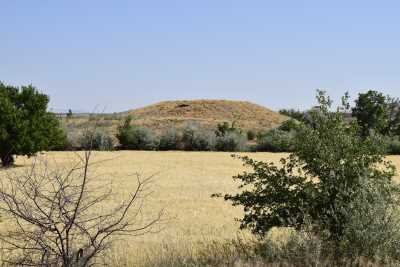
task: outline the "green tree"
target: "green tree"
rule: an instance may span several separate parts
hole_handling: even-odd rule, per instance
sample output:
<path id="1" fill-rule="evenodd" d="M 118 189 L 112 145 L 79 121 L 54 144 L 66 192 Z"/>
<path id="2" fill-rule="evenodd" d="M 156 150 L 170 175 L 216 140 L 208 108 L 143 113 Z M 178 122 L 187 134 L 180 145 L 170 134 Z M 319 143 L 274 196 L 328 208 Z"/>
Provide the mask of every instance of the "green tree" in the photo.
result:
<path id="1" fill-rule="evenodd" d="M 387 123 L 386 128 L 384 132 L 384 134 L 392 136 L 396 135 L 400 135 L 400 102 L 399 98 L 395 98 L 388 96 L 386 98 L 386 103 Z"/>
<path id="2" fill-rule="evenodd" d="M 343 98 L 343 105 L 335 111 L 331 111 L 331 102 L 324 92 L 318 91 L 318 100 L 320 108 L 309 113 L 314 125 L 300 124 L 294 142 L 294 152 L 287 158 L 282 158 L 280 166 L 273 163 L 256 161 L 248 157 L 239 157 L 244 161 L 244 165 L 252 168 L 253 172 L 247 171 L 233 178 L 241 182 L 240 187 L 243 191 L 236 194 L 225 194 L 224 199 L 232 202 L 234 206 L 243 206 L 245 215 L 241 221 L 241 228 L 248 228 L 261 238 L 265 237 L 269 230 L 275 227 L 292 227 L 298 230 L 308 229 L 310 225 L 313 233 L 329 243 L 335 248 L 340 248 L 346 238 L 346 234 L 351 232 L 354 238 L 354 231 L 349 231 L 349 227 L 355 224 L 353 214 L 362 209 L 353 210 L 359 205 L 370 208 L 375 205 L 374 197 L 362 198 L 368 195 L 384 197 L 383 202 L 387 205 L 398 206 L 399 186 L 392 182 L 395 173 L 394 166 L 384 160 L 385 147 L 378 136 L 372 136 L 360 137 L 357 122 L 347 123 L 341 115 L 349 109 L 348 96 Z M 356 217 L 365 223 L 377 219 L 372 217 L 362 216 Z M 384 220 L 380 220 L 381 227 L 374 227 L 385 231 Z M 386 220 L 390 215 L 384 213 Z M 365 184 L 374 185 L 366 188 Z"/>
<path id="3" fill-rule="evenodd" d="M 47 95 L 40 93 L 33 85 L 23 86 L 20 88 L 0 82 L 0 157 L 2 165 L 5 167 L 11 166 L 14 161 L 13 155 L 24 155 L 31 156 L 40 151 L 60 147 L 65 140 L 66 136 L 59 127 L 59 123 L 55 115 L 47 111 L 49 99 Z"/>
<path id="4" fill-rule="evenodd" d="M 360 127 L 361 135 L 364 136 L 368 136 L 369 132 L 372 130 L 380 133 L 384 133 L 387 128 L 388 124 L 388 119 L 386 100 L 385 96 L 381 92 L 370 90 L 365 93 L 361 93 L 356 101 L 356 106 L 353 108 L 352 113 L 357 120 Z"/>

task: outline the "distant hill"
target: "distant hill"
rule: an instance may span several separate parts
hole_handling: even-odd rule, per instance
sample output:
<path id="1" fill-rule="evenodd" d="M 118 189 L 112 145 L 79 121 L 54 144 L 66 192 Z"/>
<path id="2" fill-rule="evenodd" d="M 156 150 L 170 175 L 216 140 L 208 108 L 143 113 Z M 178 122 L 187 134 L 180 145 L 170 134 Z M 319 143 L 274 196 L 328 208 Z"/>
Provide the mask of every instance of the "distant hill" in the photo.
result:
<path id="1" fill-rule="evenodd" d="M 72 118 L 67 118 L 66 113 L 55 113 L 60 120 L 62 126 L 66 131 L 74 147 L 78 147 L 82 132 L 91 127 L 96 123 L 97 127 L 109 133 L 115 140 L 115 135 L 118 127 L 123 121 L 124 117 L 131 115 L 135 124 L 145 126 L 153 130 L 158 133 L 170 127 L 181 128 L 188 124 L 193 123 L 199 124 L 201 127 L 215 130 L 218 123 L 237 121 L 235 125 L 244 131 L 253 130 L 257 131 L 262 130 L 267 130 L 278 126 L 289 118 L 262 106 L 248 102 L 240 101 L 216 100 L 194 100 L 192 101 L 167 101 L 145 107 L 120 113 L 104 114 L 73 113 Z"/>
<path id="2" fill-rule="evenodd" d="M 173 126 L 179 128 L 188 123 L 197 123 L 206 128 L 213 128 L 219 123 L 227 121 L 228 122 L 237 121 L 237 126 L 245 130 L 255 129 L 253 130 L 270 129 L 278 126 L 283 122 L 289 118 L 262 106 L 250 102 L 242 101 L 214 100 L 184 100 L 182 101 L 168 101 L 162 102 L 142 108 L 136 109 L 121 113 L 121 115 L 132 115 L 136 124 L 142 125 L 157 130 L 161 130 Z"/>

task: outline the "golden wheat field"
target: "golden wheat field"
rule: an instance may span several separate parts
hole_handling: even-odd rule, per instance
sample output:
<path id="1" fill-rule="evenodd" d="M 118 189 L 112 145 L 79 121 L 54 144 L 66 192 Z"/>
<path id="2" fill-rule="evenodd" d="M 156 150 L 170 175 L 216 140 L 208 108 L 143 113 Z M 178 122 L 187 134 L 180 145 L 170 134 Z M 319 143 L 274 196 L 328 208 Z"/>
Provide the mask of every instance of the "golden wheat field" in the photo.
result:
<path id="1" fill-rule="evenodd" d="M 96 163 L 91 168 L 91 178 L 99 182 L 112 181 L 111 186 L 118 195 L 123 196 L 133 188 L 135 183 L 133 174 L 139 172 L 144 178 L 155 174 L 151 187 L 152 193 L 146 200 L 143 211 L 148 216 L 155 216 L 161 209 L 165 209 L 165 215 L 160 230 L 143 236 L 135 237 L 128 237 L 115 242 L 113 260 L 116 265 L 132 265 L 138 265 L 152 255 L 163 253 L 165 247 L 170 246 L 187 250 L 195 253 L 195 247 L 198 242 L 220 241 L 232 238 L 238 235 L 248 235 L 248 233 L 238 231 L 238 224 L 234 219 L 242 216 L 241 208 L 235 208 L 221 199 L 216 199 L 209 197 L 214 193 L 233 192 L 238 185 L 232 180 L 232 176 L 244 170 L 240 161 L 232 158 L 230 153 L 206 152 L 155 152 L 133 151 L 119 151 L 117 152 L 94 152 L 92 162 Z M 77 155 L 71 152 L 49 152 L 40 156 L 56 166 L 67 166 L 77 159 Z M 276 162 L 287 154 L 271 153 L 253 153 L 251 157 L 259 160 Z M 20 156 L 16 162 L 18 167 L 14 169 L 21 170 L 30 166 L 32 160 Z M 400 169 L 400 156 L 391 156 L 388 158 Z M 3 174 L 6 170 L 0 170 Z"/>

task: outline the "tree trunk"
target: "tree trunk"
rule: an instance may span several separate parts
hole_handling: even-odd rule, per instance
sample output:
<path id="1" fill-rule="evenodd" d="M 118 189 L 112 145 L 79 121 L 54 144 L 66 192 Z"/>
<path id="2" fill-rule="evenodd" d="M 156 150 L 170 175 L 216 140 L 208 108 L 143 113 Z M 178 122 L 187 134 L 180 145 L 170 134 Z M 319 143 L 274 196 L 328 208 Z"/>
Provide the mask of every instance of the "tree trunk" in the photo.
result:
<path id="1" fill-rule="evenodd" d="M 12 166 L 14 162 L 14 160 L 13 156 L 7 153 L 8 154 L 1 155 L 0 157 L 1 161 L 1 165 L 6 168 Z"/>

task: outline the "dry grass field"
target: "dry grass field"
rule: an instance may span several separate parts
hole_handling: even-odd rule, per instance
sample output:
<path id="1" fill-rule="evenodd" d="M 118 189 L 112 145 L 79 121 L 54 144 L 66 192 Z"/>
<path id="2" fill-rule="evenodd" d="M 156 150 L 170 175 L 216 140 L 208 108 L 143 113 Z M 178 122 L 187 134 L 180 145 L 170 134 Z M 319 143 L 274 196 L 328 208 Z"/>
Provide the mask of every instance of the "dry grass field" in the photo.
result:
<path id="1" fill-rule="evenodd" d="M 169 252 L 168 248 L 172 247 L 196 253 L 196 245 L 202 242 L 221 241 L 239 236 L 249 236 L 248 233 L 238 232 L 238 223 L 233 220 L 241 215 L 242 211 L 238 208 L 234 208 L 220 199 L 209 198 L 212 193 L 221 192 L 233 192 L 237 187 L 231 177 L 244 170 L 241 162 L 230 157 L 231 153 L 183 152 L 165 152 L 120 151 L 116 152 L 95 152 L 91 161 L 99 163 L 92 165 L 91 179 L 96 179 L 95 183 L 112 180 L 112 187 L 119 197 L 124 195 L 136 184 L 132 173 L 139 172 L 144 177 L 156 174 L 151 187 L 153 191 L 152 195 L 147 199 L 144 209 L 146 216 L 152 216 L 162 209 L 166 211 L 165 221 L 162 222 L 162 231 L 138 237 L 130 237 L 122 241 L 116 241 L 112 260 L 115 266 L 130 265 L 145 265 L 146 259 Z M 67 166 L 77 159 L 73 152 L 51 152 L 40 155 L 52 164 L 60 166 Z M 262 153 L 250 154 L 254 159 L 277 162 L 284 154 Z M 31 159 L 20 157 L 16 160 L 18 167 L 13 170 L 21 171 L 30 165 Z M 400 169 L 400 157 L 392 156 L 388 158 Z M 0 175 L 4 175 L 7 170 L 0 170 Z M 4 229 L 4 224 L 0 226 Z"/>

